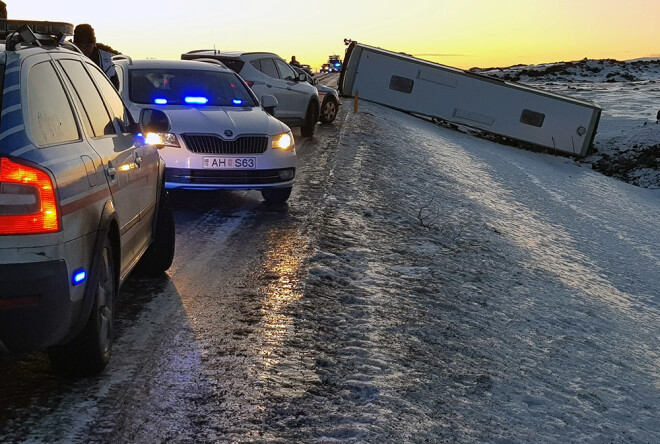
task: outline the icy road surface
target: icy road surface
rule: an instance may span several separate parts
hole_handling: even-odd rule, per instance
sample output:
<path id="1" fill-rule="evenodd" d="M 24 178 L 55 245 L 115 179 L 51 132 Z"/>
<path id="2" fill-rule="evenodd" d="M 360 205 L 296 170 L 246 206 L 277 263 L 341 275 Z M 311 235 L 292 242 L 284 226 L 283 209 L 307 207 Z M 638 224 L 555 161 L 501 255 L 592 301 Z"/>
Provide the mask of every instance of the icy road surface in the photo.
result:
<path id="1" fill-rule="evenodd" d="M 358 114 L 346 100 L 336 124 L 319 128 L 314 139 L 298 139 L 299 178 L 288 206 L 273 209 L 261 203 L 258 193 L 180 193 L 173 196 L 177 229 L 177 256 L 167 277 L 159 280 L 131 279 L 123 289 L 114 356 L 104 376 L 70 383 L 52 377 L 43 358 L 37 355 L 0 364 L 0 442 L 416 442 L 660 442 L 660 190 L 642 189 L 601 175 L 568 159 L 496 145 L 373 104 L 361 103 Z"/>

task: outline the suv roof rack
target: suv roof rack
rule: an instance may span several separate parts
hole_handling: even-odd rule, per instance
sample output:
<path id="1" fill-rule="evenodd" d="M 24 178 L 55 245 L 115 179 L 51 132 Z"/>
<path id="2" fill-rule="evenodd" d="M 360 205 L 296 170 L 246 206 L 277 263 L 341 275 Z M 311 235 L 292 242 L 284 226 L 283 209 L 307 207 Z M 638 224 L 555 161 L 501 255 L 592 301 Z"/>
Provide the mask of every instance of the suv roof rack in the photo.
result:
<path id="1" fill-rule="evenodd" d="M 217 53 L 221 52 L 214 48 L 215 49 L 206 49 L 192 50 L 187 52 L 187 54 L 201 53 L 204 52 L 212 52 L 215 54 L 219 54 Z"/>
<path id="2" fill-rule="evenodd" d="M 61 22 L 50 22 L 0 19 L 0 40 L 6 40 L 6 50 L 17 50 L 19 45 L 24 46 L 65 46 L 70 49 L 80 52 L 78 48 L 68 42 L 65 42 L 65 38 L 73 34 L 74 28 L 72 24 Z"/>
<path id="3" fill-rule="evenodd" d="M 111 60 L 114 61 L 126 60 L 130 66 L 131 64 L 132 66 L 133 62 L 133 61 L 131 57 L 126 55 L 120 54 L 119 55 L 115 55 L 111 57 Z"/>
<path id="4" fill-rule="evenodd" d="M 195 58 L 189 61 L 204 62 L 218 65 L 222 67 L 227 68 L 227 67 L 224 63 L 219 60 L 211 58 Z"/>
<path id="5" fill-rule="evenodd" d="M 205 55 L 208 57 L 212 57 L 216 56 L 226 58 L 234 58 L 246 55 L 259 55 L 257 54 L 273 55 L 281 58 L 278 54 L 268 51 L 251 51 L 231 50 L 222 52 L 218 50 L 214 49 L 207 49 L 203 50 L 195 50 L 189 51 L 185 53 L 180 57 L 185 60 L 192 60 L 192 56 L 196 54 L 203 53 L 212 52 L 212 54 Z"/>

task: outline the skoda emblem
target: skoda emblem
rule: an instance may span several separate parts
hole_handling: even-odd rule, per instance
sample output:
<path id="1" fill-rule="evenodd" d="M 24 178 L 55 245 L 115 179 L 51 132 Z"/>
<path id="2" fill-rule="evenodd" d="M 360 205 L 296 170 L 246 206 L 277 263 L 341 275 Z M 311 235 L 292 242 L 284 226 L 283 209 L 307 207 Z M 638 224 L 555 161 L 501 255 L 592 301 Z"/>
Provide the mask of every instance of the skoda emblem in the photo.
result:
<path id="1" fill-rule="evenodd" d="M 227 137 L 229 137 L 233 136 L 233 132 L 230 130 L 225 130 L 224 133 Z"/>

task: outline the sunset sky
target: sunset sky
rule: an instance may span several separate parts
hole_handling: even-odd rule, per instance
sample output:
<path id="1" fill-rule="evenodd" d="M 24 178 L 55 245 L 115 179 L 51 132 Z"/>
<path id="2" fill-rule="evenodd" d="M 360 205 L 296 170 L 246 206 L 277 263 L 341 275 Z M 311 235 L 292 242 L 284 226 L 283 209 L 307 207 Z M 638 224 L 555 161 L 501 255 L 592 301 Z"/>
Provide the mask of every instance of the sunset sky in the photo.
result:
<path id="1" fill-rule="evenodd" d="M 249 1 L 193 0 L 181 1 L 115 0 L 105 3 L 91 0 L 81 1 L 6 0 L 9 19 L 61 21 L 74 24 L 89 23 L 95 28 L 98 40 L 136 59 L 146 58 L 179 59 L 182 53 L 195 49 L 262 51 L 275 52 L 288 61 L 293 55 L 316 70 L 333 54 L 344 55 L 344 37 L 389 50 L 405 52 L 432 61 L 461 68 L 504 66 L 575 60 L 609 58 L 624 60 L 643 57 L 660 57 L 660 0 L 413 0 L 403 1 L 379 0 L 285 1 L 253 0 Z"/>

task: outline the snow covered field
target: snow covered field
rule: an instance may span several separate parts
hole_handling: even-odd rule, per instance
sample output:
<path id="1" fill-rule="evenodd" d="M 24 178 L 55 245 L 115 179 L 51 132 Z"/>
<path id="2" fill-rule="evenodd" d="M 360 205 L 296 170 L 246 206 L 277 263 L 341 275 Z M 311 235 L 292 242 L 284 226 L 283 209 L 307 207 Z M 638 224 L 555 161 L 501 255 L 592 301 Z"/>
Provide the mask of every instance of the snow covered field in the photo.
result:
<path id="1" fill-rule="evenodd" d="M 600 106 L 603 110 L 594 145 L 596 152 L 582 161 L 602 172 L 642 187 L 660 188 L 660 124 L 658 120 L 660 113 L 660 59 L 641 59 L 632 61 L 590 60 L 504 68 L 474 69 L 472 71 L 506 80 L 521 82 L 543 89 L 591 101 Z"/>

